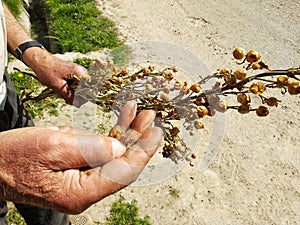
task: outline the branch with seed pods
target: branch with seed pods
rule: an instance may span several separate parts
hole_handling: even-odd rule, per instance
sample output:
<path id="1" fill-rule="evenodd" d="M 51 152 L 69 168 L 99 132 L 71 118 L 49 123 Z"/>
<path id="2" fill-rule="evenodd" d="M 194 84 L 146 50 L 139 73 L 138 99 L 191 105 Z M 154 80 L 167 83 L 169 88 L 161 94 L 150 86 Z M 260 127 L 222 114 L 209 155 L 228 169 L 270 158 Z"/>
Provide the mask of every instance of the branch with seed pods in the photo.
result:
<path id="1" fill-rule="evenodd" d="M 283 70 L 271 70 L 267 63 L 261 60 L 261 54 L 255 50 L 251 50 L 247 52 L 241 48 L 237 48 L 233 51 L 233 55 L 236 60 L 239 68 L 235 70 L 224 68 L 211 75 L 209 75 L 192 84 L 187 81 L 176 79 L 176 74 L 181 72 L 177 67 L 168 67 L 161 70 L 156 70 L 155 66 L 151 65 L 140 68 L 116 68 L 111 61 L 101 61 L 97 60 L 92 63 L 89 69 L 90 78 L 79 81 L 78 77 L 71 77 L 69 82 L 75 90 L 75 94 L 102 107 L 105 110 L 120 110 L 126 101 L 135 100 L 138 104 L 138 111 L 151 109 L 157 112 L 156 126 L 162 127 L 164 131 L 164 144 L 162 152 L 164 157 L 168 157 L 177 162 L 187 157 L 192 151 L 180 134 L 183 132 L 175 125 L 174 121 L 180 121 L 189 135 L 193 135 L 195 130 L 204 128 L 203 118 L 209 116 L 214 116 L 216 112 L 223 113 L 229 110 L 235 110 L 241 114 L 245 114 L 255 112 L 257 116 L 264 117 L 268 115 L 271 107 L 277 107 L 281 101 L 275 97 L 270 95 L 269 90 L 274 89 L 278 90 L 283 94 L 298 95 L 300 92 L 300 68 L 294 68 Z M 108 135 L 120 139 L 122 135 L 116 128 Z M 215 82 L 210 89 L 202 89 L 202 86 L 212 80 Z M 222 99 L 231 96 L 235 96 L 235 100 L 230 104 Z M 260 101 L 258 104 L 252 101 L 255 96 L 259 97 Z M 195 154 L 192 154 L 192 158 L 195 158 Z M 43 98 L 40 95 L 38 99 Z"/>

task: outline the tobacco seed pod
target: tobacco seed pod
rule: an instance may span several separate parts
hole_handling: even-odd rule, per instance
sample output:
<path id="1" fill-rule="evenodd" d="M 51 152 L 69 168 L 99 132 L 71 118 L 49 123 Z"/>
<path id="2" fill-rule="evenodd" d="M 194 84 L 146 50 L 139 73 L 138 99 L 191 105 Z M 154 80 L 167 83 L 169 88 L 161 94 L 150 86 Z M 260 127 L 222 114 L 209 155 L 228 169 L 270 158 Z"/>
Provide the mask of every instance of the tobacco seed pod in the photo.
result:
<path id="1" fill-rule="evenodd" d="M 180 89 L 182 86 L 183 85 L 181 81 L 176 80 L 175 84 L 174 85 L 175 90 L 176 89 Z"/>
<path id="2" fill-rule="evenodd" d="M 240 60 L 244 58 L 245 57 L 245 53 L 246 53 L 244 49 L 242 48 L 237 48 L 233 51 L 233 55 L 235 59 Z"/>
<path id="3" fill-rule="evenodd" d="M 144 68 L 143 71 L 144 75 L 150 75 L 151 74 L 151 70 L 148 68 Z"/>
<path id="4" fill-rule="evenodd" d="M 262 70 L 263 69 L 269 69 L 269 66 L 267 65 L 268 64 L 263 61 L 260 61 L 259 64 Z"/>
<path id="5" fill-rule="evenodd" d="M 180 132 L 179 128 L 177 127 L 175 127 L 170 130 L 170 134 L 173 136 L 177 136 Z"/>
<path id="6" fill-rule="evenodd" d="M 226 75 L 224 78 L 226 84 L 230 86 L 236 84 L 237 80 L 234 75 L 228 74 L 230 75 Z"/>
<path id="7" fill-rule="evenodd" d="M 163 77 L 167 80 L 169 80 L 169 81 L 174 79 L 174 76 L 172 72 L 170 71 L 163 73 Z"/>
<path id="8" fill-rule="evenodd" d="M 251 102 L 251 100 L 250 96 L 244 93 L 239 93 L 241 94 L 237 94 L 237 101 L 243 105 L 246 105 Z"/>
<path id="9" fill-rule="evenodd" d="M 155 67 L 154 65 L 151 65 L 147 68 L 150 69 L 151 72 L 154 71 Z"/>
<path id="10" fill-rule="evenodd" d="M 257 70 L 262 69 L 262 65 L 261 67 L 260 63 L 256 63 L 258 62 L 252 64 L 252 68 L 253 70 Z"/>
<path id="11" fill-rule="evenodd" d="M 165 93 L 161 93 L 160 96 L 161 99 L 167 101 L 169 100 L 169 95 Z"/>
<path id="12" fill-rule="evenodd" d="M 269 113 L 269 109 L 265 106 L 258 106 L 260 107 L 256 110 L 256 114 L 260 117 L 264 117 L 268 115 Z"/>
<path id="13" fill-rule="evenodd" d="M 205 106 L 201 105 L 196 107 L 197 115 L 201 118 L 206 117 L 204 116 L 208 115 L 208 110 Z"/>
<path id="14" fill-rule="evenodd" d="M 279 100 L 278 99 L 274 97 L 270 97 L 270 98 L 265 99 L 265 101 L 267 105 L 273 107 L 271 106 L 276 106 L 277 107 L 278 106 L 278 102 Z"/>
<path id="15" fill-rule="evenodd" d="M 289 77 L 285 76 L 281 76 L 277 77 L 277 87 L 282 88 L 289 85 L 290 84 Z"/>
<path id="16" fill-rule="evenodd" d="M 259 95 L 263 93 L 266 89 L 266 85 L 265 84 L 261 82 L 256 82 L 258 83 L 252 83 L 249 89 L 251 93 Z"/>
<path id="17" fill-rule="evenodd" d="M 247 62 L 251 63 L 258 62 L 261 58 L 261 54 L 258 52 L 254 50 L 251 50 L 247 53 L 246 58 Z"/>
<path id="18" fill-rule="evenodd" d="M 192 153 L 191 156 L 192 159 L 196 159 L 198 157 L 197 153 Z"/>
<path id="19" fill-rule="evenodd" d="M 197 119 L 194 123 L 194 127 L 197 129 L 203 129 L 204 127 L 204 125 L 202 121 L 198 120 Z"/>
<path id="20" fill-rule="evenodd" d="M 290 83 L 288 87 L 288 92 L 292 95 L 296 95 L 300 93 L 300 83 L 299 81 L 295 81 L 291 83 Z"/>
<path id="21" fill-rule="evenodd" d="M 194 92 L 195 93 L 199 93 L 201 89 L 200 85 L 198 84 L 193 84 L 192 86 L 191 84 L 190 90 Z"/>
<path id="22" fill-rule="evenodd" d="M 196 100 L 196 105 L 198 106 L 203 105 L 207 103 L 207 100 L 203 97 L 198 96 Z"/>
<path id="23" fill-rule="evenodd" d="M 242 105 L 238 108 L 238 112 L 241 114 L 245 114 L 249 113 L 251 109 L 250 104 L 246 104 L 248 105 Z"/>
<path id="24" fill-rule="evenodd" d="M 245 68 L 241 68 L 241 69 L 236 70 L 234 73 L 235 78 L 238 80 L 244 80 L 248 74 L 248 72 Z"/>
<path id="25" fill-rule="evenodd" d="M 173 67 L 172 70 L 174 73 L 179 72 L 179 69 L 177 67 Z"/>
<path id="26" fill-rule="evenodd" d="M 233 71 L 227 68 L 224 68 L 220 70 L 219 73 L 219 74 L 224 75 L 229 74 L 233 73 L 231 72 Z"/>
<path id="27" fill-rule="evenodd" d="M 218 112 L 222 112 L 222 113 L 227 111 L 228 107 L 228 104 L 227 103 L 223 101 L 219 101 L 214 107 Z"/>
<path id="28" fill-rule="evenodd" d="M 125 133 L 121 127 L 122 126 L 117 125 L 113 127 L 110 131 L 108 136 L 111 137 L 116 138 L 114 139 L 121 140 L 125 135 Z"/>
<path id="29" fill-rule="evenodd" d="M 186 82 L 184 82 L 183 87 L 182 85 L 181 91 L 186 94 L 189 94 L 190 90 L 188 86 L 188 83 Z"/>
<path id="30" fill-rule="evenodd" d="M 211 107 L 207 107 L 208 111 L 208 114 L 207 115 L 212 117 L 213 116 L 215 115 L 216 111 L 215 109 Z"/>
<path id="31" fill-rule="evenodd" d="M 163 90 L 164 93 L 169 94 L 170 92 L 170 88 L 168 87 L 164 87 Z"/>
<path id="32" fill-rule="evenodd" d="M 126 76 L 124 75 L 128 75 L 129 71 L 130 70 L 126 67 L 124 67 L 121 72 L 121 75 Z"/>

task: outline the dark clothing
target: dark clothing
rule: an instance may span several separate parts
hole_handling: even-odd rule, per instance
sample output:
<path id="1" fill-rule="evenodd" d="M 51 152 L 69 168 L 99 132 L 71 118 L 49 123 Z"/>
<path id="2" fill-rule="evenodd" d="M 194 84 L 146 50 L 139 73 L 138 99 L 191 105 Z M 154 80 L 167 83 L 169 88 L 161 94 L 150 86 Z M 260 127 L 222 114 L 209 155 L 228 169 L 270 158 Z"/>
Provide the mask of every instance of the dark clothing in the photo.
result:
<path id="1" fill-rule="evenodd" d="M 24 108 L 21 102 L 18 97 L 15 89 L 6 71 L 4 78 L 6 83 L 7 91 L 7 96 L 5 100 L 5 104 L 4 111 L 0 111 L 0 132 L 8 130 L 30 126 L 34 126 L 34 124 L 28 113 Z M 28 225 L 68 225 L 70 224 L 68 216 L 66 215 L 50 209 L 44 209 L 34 206 L 27 205 L 21 204 L 15 204 L 16 207 L 25 220 Z M 7 211 L 7 207 L 6 202 L 0 200 L 0 225 L 7 225 L 6 217 Z"/>

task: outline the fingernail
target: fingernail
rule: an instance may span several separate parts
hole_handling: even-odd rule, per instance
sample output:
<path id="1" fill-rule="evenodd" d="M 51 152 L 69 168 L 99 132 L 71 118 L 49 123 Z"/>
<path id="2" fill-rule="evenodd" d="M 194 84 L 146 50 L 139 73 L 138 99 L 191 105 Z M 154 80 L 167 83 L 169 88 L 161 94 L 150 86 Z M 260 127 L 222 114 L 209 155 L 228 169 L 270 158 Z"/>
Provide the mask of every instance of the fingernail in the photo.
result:
<path id="1" fill-rule="evenodd" d="M 111 139 L 111 143 L 112 153 L 114 158 L 122 156 L 126 151 L 126 147 L 120 142 L 117 140 L 113 138 L 109 138 Z"/>

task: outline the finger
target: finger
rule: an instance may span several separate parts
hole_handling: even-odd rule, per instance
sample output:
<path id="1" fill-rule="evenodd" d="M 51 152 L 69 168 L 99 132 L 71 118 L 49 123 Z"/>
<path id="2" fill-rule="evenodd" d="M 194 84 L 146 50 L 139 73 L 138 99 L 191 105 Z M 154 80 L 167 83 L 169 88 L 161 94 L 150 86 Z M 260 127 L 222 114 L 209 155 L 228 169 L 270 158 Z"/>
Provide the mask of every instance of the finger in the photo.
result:
<path id="1" fill-rule="evenodd" d="M 126 103 L 121 110 L 121 111 L 116 124 L 111 130 L 109 133 L 109 136 L 117 139 L 120 140 L 124 137 L 127 130 L 128 128 L 129 130 L 130 125 L 134 119 L 136 115 L 137 105 L 135 101 L 128 101 L 130 102 L 126 102 Z"/>
<path id="2" fill-rule="evenodd" d="M 144 133 L 144 132 L 148 130 L 155 118 L 155 111 L 151 110 L 146 110 L 139 113 L 134 120 L 131 125 L 131 127 L 126 133 L 124 137 L 124 138 L 121 139 L 121 141 L 127 148 L 133 145 Z"/>
<path id="3" fill-rule="evenodd" d="M 137 107 L 137 103 L 134 101 L 128 101 L 123 107 L 121 110 L 120 114 L 118 118 L 116 126 L 117 125 L 119 125 L 126 133 L 126 131 L 130 126 L 130 125 L 134 119 L 136 115 Z"/>
<path id="4" fill-rule="evenodd" d="M 91 167 L 100 166 L 114 159 L 122 156 L 126 152 L 126 147 L 122 143 L 117 140 L 113 138 L 107 137 L 101 137 L 92 134 L 88 135 L 76 134 L 76 132 L 65 133 L 61 132 L 61 134 L 56 134 L 57 138 L 52 137 L 52 141 L 54 144 L 53 149 L 57 148 L 59 150 L 55 151 L 55 150 L 50 152 L 51 155 L 45 157 L 51 162 L 46 165 L 49 169 L 56 170 L 62 170 L 79 168 L 86 167 Z"/>
<path id="5" fill-rule="evenodd" d="M 121 158 L 115 159 L 111 161 L 106 164 L 101 168 L 96 168 L 92 170 L 88 171 L 88 177 L 84 177 L 84 184 L 81 180 L 82 187 L 87 188 L 93 188 L 94 191 L 97 191 L 97 201 L 127 186 L 136 180 L 143 169 L 147 163 L 156 151 L 160 144 L 162 139 L 163 133 L 161 129 L 156 127 L 150 129 L 143 135 L 136 145 L 132 146 Z"/>

